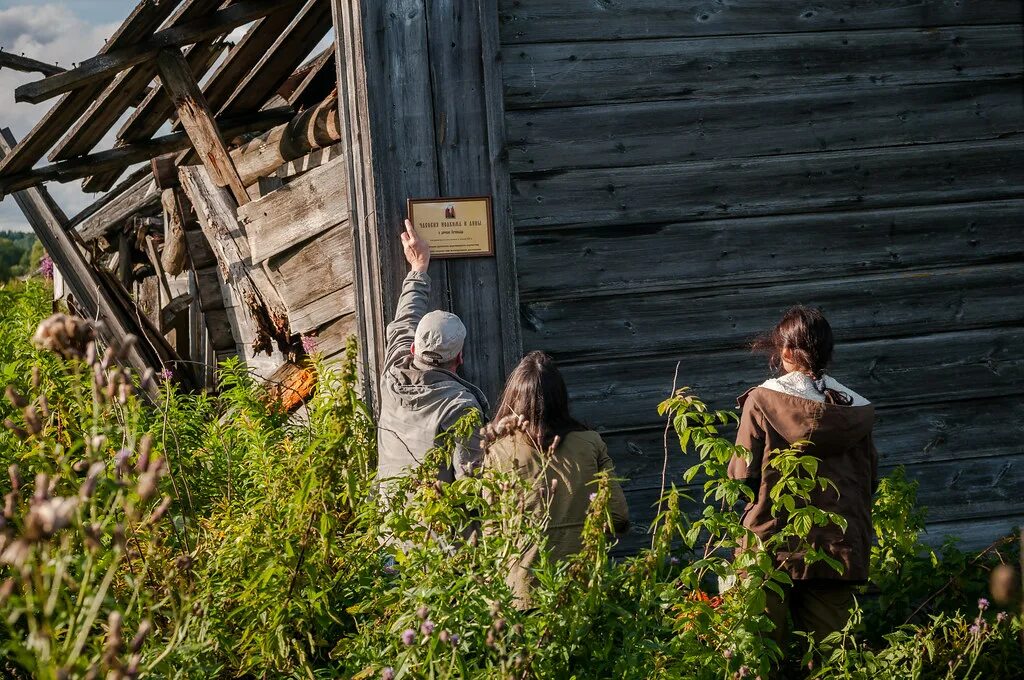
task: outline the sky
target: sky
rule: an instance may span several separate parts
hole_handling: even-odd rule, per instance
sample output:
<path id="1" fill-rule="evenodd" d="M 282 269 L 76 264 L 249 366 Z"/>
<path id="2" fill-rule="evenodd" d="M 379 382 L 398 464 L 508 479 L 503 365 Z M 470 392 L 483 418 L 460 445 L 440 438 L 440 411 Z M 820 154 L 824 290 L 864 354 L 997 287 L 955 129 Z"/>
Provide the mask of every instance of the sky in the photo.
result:
<path id="1" fill-rule="evenodd" d="M 0 46 L 3 50 L 68 67 L 85 58 L 95 55 L 108 37 L 112 35 L 134 7 L 136 0 L 65 0 L 61 2 L 34 2 L 0 0 Z M 41 74 L 29 74 L 3 69 L 0 73 L 0 127 L 10 127 L 16 138 L 21 139 L 56 100 L 52 100 L 35 105 L 14 102 L 14 89 L 19 85 L 41 78 Z M 78 182 L 66 184 L 49 184 L 49 190 L 68 215 L 72 215 L 91 202 L 94 197 L 81 193 Z M 12 197 L 6 197 L 0 204 L 0 229 L 30 230 Z"/>

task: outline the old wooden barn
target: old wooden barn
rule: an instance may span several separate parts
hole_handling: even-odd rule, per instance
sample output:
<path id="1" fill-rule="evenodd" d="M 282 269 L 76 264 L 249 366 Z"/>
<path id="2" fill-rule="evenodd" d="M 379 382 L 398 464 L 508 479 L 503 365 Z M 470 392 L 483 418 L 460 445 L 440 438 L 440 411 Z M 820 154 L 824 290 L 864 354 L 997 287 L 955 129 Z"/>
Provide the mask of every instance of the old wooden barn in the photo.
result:
<path id="1" fill-rule="evenodd" d="M 794 302 L 821 305 L 833 322 L 840 343 L 833 373 L 876 403 L 880 412 L 877 441 L 885 470 L 905 464 L 929 510 L 930 539 L 959 534 L 968 546 L 987 544 L 1024 518 L 1020 502 L 1024 468 L 1024 30 L 1020 0 L 877 0 L 866 2 L 763 0 L 186 0 L 182 3 L 145 0 L 95 58 L 18 89 L 17 98 L 38 103 L 61 97 L 24 140 L 7 139 L 0 167 L 0 191 L 14 194 L 55 259 L 80 309 L 147 338 L 134 360 L 141 366 L 173 365 L 184 381 L 203 384 L 217 359 L 238 354 L 260 374 L 301 394 L 313 378 L 302 368 L 303 338 L 331 356 L 351 332 L 360 336 L 367 388 L 372 393 L 382 340 L 405 269 L 397 236 L 409 197 L 493 196 L 496 256 L 438 261 L 431 266 L 437 305 L 460 313 L 470 329 L 464 372 L 493 396 L 524 350 L 545 349 L 561 360 L 578 415 L 605 433 L 638 521 L 622 548 L 639 546 L 660 488 L 663 426 L 654 409 L 677 379 L 720 408 L 768 375 L 764 360 L 750 355 L 746 343 Z M 83 214 L 67 219 L 39 185 L 79 179 L 103 196 Z M 111 150 L 96 146 L 121 121 Z M 239 25 L 248 27 L 236 45 L 224 40 Z"/>

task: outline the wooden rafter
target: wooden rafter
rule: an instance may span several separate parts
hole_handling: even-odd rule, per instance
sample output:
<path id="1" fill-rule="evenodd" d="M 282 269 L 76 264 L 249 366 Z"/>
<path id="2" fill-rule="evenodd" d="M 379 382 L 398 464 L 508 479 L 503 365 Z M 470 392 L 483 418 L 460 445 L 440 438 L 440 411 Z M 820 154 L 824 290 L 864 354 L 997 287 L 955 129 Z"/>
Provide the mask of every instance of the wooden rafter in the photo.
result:
<path id="1" fill-rule="evenodd" d="M 230 189 L 238 205 L 243 205 L 249 201 L 248 194 L 228 151 L 209 106 L 184 57 L 178 48 L 170 48 L 160 52 L 156 60 L 162 84 L 174 103 L 180 120 L 199 157 L 208 170 L 215 183 Z"/>
<path id="2" fill-rule="evenodd" d="M 82 115 L 113 79 L 113 77 L 99 79 L 63 97 L 54 107 L 47 111 L 33 128 L 0 163 L 0 175 L 17 173 L 31 168 L 53 145 L 76 120 Z M 143 0 L 99 52 L 101 56 L 137 42 L 153 32 L 173 11 L 175 3 Z"/>
<path id="3" fill-rule="evenodd" d="M 30 73 L 36 72 L 41 73 L 45 76 L 48 76 L 63 72 L 65 69 L 59 66 L 34 59 L 14 54 L 0 50 L 0 69 L 5 68 L 18 71 Z"/>
<path id="4" fill-rule="evenodd" d="M 112 149 L 64 161 L 60 161 L 51 165 L 8 176 L 0 176 L 0 195 L 37 185 L 47 181 L 67 182 L 91 175 L 97 171 L 122 170 L 136 163 L 144 162 L 161 155 L 190 148 L 193 142 L 186 133 L 178 132 L 129 146 Z M 271 109 L 248 116 L 242 119 L 225 121 L 222 126 L 226 133 L 231 136 L 254 132 L 261 132 L 288 120 L 292 114 L 291 109 Z"/>
<path id="5" fill-rule="evenodd" d="M 84 60 L 77 68 L 34 82 L 20 86 L 15 91 L 16 101 L 38 103 L 64 93 L 112 78 L 120 71 L 155 58 L 161 50 L 172 47 L 180 47 L 225 34 L 239 26 L 287 7 L 300 0 L 242 0 L 225 8 L 185 23 L 160 30 L 140 42 Z"/>

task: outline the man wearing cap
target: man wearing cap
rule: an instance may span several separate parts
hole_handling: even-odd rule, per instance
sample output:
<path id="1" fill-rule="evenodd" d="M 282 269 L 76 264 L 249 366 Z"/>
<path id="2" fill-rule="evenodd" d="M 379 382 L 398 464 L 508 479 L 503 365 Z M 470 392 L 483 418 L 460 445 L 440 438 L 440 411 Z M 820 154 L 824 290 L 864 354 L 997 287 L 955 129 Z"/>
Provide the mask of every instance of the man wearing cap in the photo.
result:
<path id="1" fill-rule="evenodd" d="M 405 231 L 401 236 L 405 256 L 411 268 L 405 279 L 394 320 L 387 326 L 385 363 L 380 386 L 380 409 L 378 431 L 378 479 L 384 480 L 405 475 L 424 461 L 426 453 L 436 446 L 436 437 L 445 432 L 471 409 L 487 410 L 487 401 L 479 389 L 455 374 L 462 362 L 466 328 L 456 315 L 440 310 L 427 312 L 430 278 L 427 272 L 431 254 L 428 244 L 418 236 L 410 220 L 405 220 Z M 450 467 L 441 470 L 440 481 L 449 482 L 471 473 L 482 459 L 481 438 L 475 435 L 471 440 L 457 445 Z"/>

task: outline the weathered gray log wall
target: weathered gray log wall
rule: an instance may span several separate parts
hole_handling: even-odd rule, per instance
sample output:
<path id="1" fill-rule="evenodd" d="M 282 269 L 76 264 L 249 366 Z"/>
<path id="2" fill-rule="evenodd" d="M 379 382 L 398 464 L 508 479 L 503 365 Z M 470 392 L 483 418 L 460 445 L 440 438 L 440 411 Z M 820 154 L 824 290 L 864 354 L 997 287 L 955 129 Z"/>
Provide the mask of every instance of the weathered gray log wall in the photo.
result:
<path id="1" fill-rule="evenodd" d="M 920 501 L 929 508 L 931 538 L 958 533 L 967 545 L 986 543 L 1024 518 L 1019 501 L 1024 454 L 1024 143 L 1022 3 L 1002 0 L 953 3 L 940 0 L 800 3 L 789 0 L 635 0 L 605 4 L 586 0 L 500 0 L 499 15 L 507 142 L 524 347 L 549 351 L 561 360 L 578 416 L 604 432 L 627 486 L 636 532 L 623 547 L 639 546 L 659 493 L 663 448 L 656 404 L 669 393 L 678 361 L 680 385 L 689 385 L 716 407 L 730 407 L 737 394 L 769 377 L 765 362 L 745 349 L 751 336 L 768 328 L 791 303 L 819 304 L 831 317 L 839 342 L 833 374 L 875 402 L 879 409 L 877 441 L 885 470 L 904 464 L 921 485 Z M 686 462 L 673 450 L 670 469 L 680 471 Z"/>

